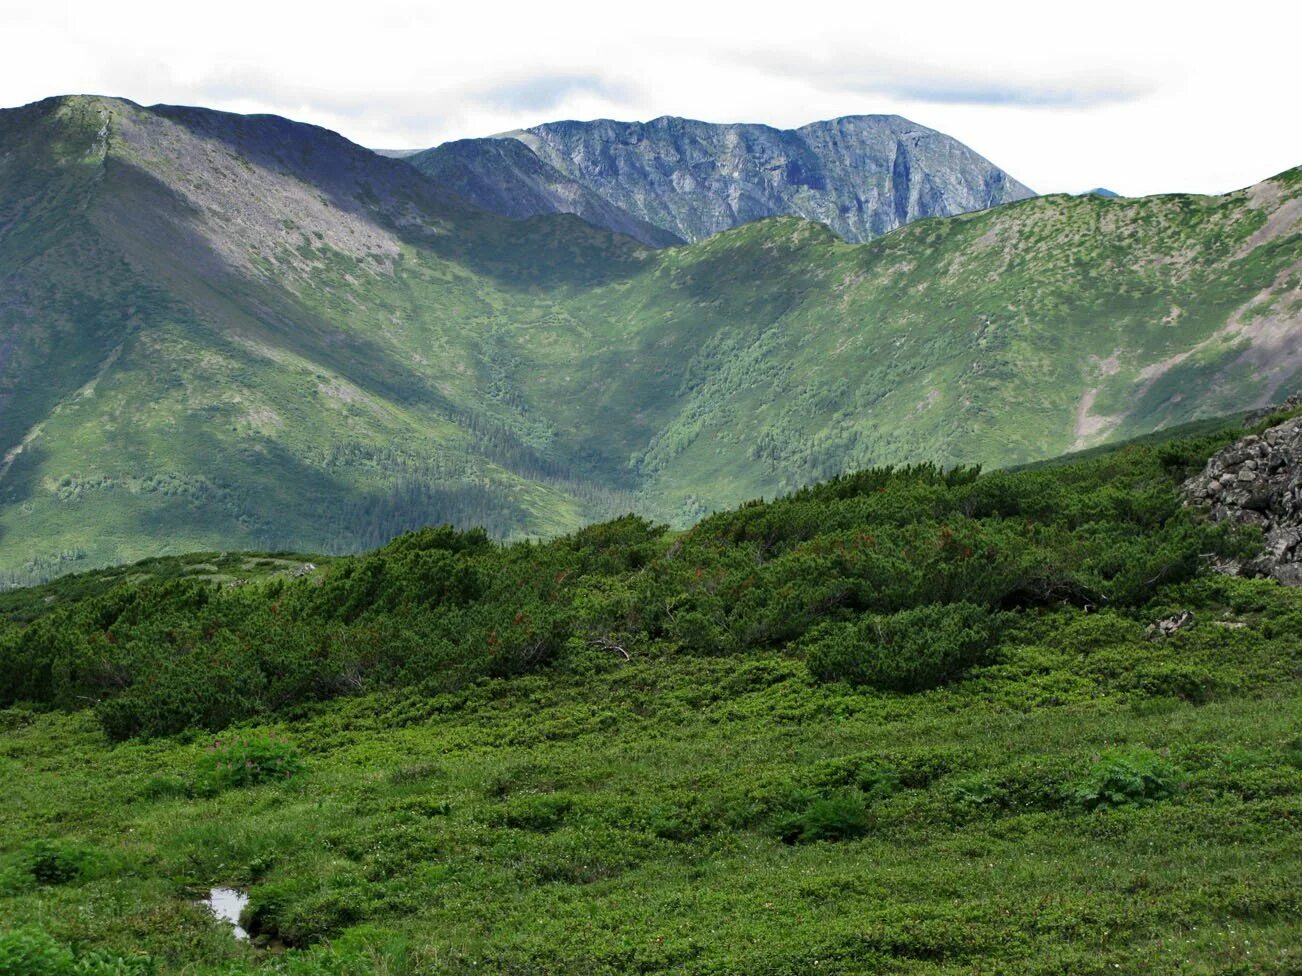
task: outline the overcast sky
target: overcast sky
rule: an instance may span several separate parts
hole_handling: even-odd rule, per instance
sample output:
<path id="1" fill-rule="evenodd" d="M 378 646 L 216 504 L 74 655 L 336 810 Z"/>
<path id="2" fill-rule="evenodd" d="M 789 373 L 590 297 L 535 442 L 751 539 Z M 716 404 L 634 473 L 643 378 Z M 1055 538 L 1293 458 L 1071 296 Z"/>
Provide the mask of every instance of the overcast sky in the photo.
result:
<path id="1" fill-rule="evenodd" d="M 1302 3 L 1036 2 L 948 2 L 762 3 L 674 2 L 532 3 L 353 0 L 347 4 L 236 0 L 191 5 L 178 0 L 0 1 L 0 106 L 15 106 L 57 93 L 84 92 L 124 96 L 139 102 L 197 104 L 240 112 L 271 112 L 326 126 L 372 148 L 412 148 L 564 118 L 648 119 L 669 113 L 720 122 L 749 121 L 788 127 L 845 114 L 895 113 L 954 135 L 1039 192 L 1078 191 L 1101 185 L 1130 195 L 1169 191 L 1223 192 L 1302 163 Z"/>

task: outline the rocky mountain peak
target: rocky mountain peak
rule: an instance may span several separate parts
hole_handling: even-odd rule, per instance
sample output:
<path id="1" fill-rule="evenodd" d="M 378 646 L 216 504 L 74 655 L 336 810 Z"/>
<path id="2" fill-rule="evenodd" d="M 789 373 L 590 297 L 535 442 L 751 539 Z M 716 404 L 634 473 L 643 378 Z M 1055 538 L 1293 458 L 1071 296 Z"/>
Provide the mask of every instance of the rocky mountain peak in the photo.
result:
<path id="1" fill-rule="evenodd" d="M 513 218 L 557 211 L 575 213 L 594 224 L 655 244 L 698 240 L 745 223 L 772 216 L 795 216 L 825 224 L 846 241 L 859 242 L 877 237 L 916 219 L 970 212 L 1033 196 L 1032 191 L 955 139 L 897 115 L 856 115 L 815 122 L 790 131 L 753 123 L 719 124 L 669 115 L 641 123 L 608 119 L 556 121 L 486 139 L 461 140 L 409 157 L 407 161 L 484 208 Z M 514 140 L 529 152 L 508 154 L 501 143 Z"/>

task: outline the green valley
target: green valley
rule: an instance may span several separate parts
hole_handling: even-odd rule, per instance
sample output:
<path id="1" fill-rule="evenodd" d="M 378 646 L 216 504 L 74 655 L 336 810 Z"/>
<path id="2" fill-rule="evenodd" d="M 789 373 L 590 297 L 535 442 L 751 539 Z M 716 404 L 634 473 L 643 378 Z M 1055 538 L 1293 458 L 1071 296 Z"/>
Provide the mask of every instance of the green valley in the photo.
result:
<path id="1" fill-rule="evenodd" d="M 788 217 L 757 221 L 683 247 L 654 250 L 560 214 L 514 221 L 480 211 L 400 161 L 379 157 L 327 131 L 279 119 L 70 96 L 0 113 L 0 580 L 9 586 L 146 556 L 243 549 L 356 552 L 423 524 L 484 525 L 495 538 L 546 538 L 632 510 L 682 528 L 709 512 L 870 465 L 919 462 L 1014 465 L 1272 401 L 1299 373 L 1299 170 L 1224 197 L 1040 197 L 960 217 L 920 220 L 861 246 L 845 244 L 819 225 Z"/>

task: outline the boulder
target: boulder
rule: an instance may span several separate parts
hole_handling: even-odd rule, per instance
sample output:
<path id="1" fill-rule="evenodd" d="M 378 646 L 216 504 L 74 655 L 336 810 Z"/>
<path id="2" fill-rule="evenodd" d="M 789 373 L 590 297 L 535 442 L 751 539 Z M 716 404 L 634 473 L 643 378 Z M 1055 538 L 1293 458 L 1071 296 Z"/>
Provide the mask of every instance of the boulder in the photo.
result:
<path id="1" fill-rule="evenodd" d="M 1271 577 L 1287 585 L 1302 585 L 1302 416 L 1296 416 L 1259 435 L 1248 435 L 1214 455 L 1201 473 L 1184 483 L 1186 503 L 1205 510 L 1213 520 L 1260 526 L 1265 538 L 1261 555 L 1249 560 L 1218 565 L 1219 570 L 1235 575 Z M 1302 408 L 1302 393 L 1296 393 L 1274 410 Z"/>

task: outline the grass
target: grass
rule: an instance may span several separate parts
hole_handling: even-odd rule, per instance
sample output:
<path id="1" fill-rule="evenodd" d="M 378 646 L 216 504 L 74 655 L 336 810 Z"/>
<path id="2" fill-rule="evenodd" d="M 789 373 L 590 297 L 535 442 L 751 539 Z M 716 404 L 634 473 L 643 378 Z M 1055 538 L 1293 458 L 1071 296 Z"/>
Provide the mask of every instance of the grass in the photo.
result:
<path id="1" fill-rule="evenodd" d="M 1215 648 L 1222 690 L 1204 704 L 1126 686 L 1107 635 L 1123 632 L 1137 645 L 1139 622 L 1048 616 L 965 684 L 915 696 L 876 694 L 812 682 L 799 662 L 780 655 L 720 659 L 644 658 L 577 662 L 544 676 L 483 683 L 453 697 L 372 696 L 336 703 L 274 727 L 304 754 L 307 770 L 293 781 L 201 797 L 184 792 L 204 754 L 199 737 L 107 747 L 85 715 L 35 715 L 3 736 L 5 850 L 48 838 L 74 841 L 100 864 L 75 881 L 46 886 L 20 878 L 19 855 L 6 856 L 5 924 L 39 923 L 67 943 L 156 954 L 165 972 L 225 972 L 235 965 L 274 969 L 277 958 L 237 944 L 193 902 L 211 884 L 249 885 L 269 931 L 317 946 L 301 953 L 332 973 L 327 943 L 363 926 L 395 972 L 972 972 L 1285 972 L 1299 963 L 1293 822 L 1298 813 L 1296 646 L 1263 637 L 1268 621 L 1298 610 L 1294 595 L 1265 582 L 1221 586 L 1222 597 L 1257 606 L 1242 630 L 1208 624 L 1144 655 L 1148 663 L 1183 661 L 1197 646 Z M 1089 812 L 1070 797 L 1117 746 L 1157 753 L 1186 776 L 1173 796 Z M 858 795 L 859 825 L 845 836 L 825 826 L 805 843 L 785 843 L 782 816 Z M 1054 641 L 1068 627 L 1099 640 L 1087 653 Z M 856 777 L 884 769 L 898 785 L 860 791 Z M 159 777 L 183 785 L 159 797 Z"/>
<path id="2" fill-rule="evenodd" d="M 103 636 L 120 651 L 119 676 L 155 630 L 168 631 L 167 667 L 220 668 L 238 635 L 270 635 L 254 611 L 264 594 L 276 619 L 309 608 L 353 622 L 330 632 L 326 650 L 403 620 L 433 636 L 429 604 L 453 599 L 468 566 L 545 576 L 554 623 L 567 637 L 551 659 L 476 671 L 477 631 L 419 682 L 356 683 L 342 697 L 252 701 L 232 727 L 109 741 L 102 709 L 17 702 L 0 714 L 0 956 L 22 944 L 169 974 L 684 973 L 690 974 L 1287 973 L 1302 967 L 1296 832 L 1302 805 L 1302 592 L 1267 581 L 1219 578 L 1179 554 L 1221 544 L 1175 500 L 1172 485 L 1235 432 L 1227 426 L 1183 441 L 1148 443 L 1015 474 L 868 471 L 668 534 L 628 519 L 544 546 L 489 548 L 469 536 L 430 535 L 486 563 L 465 562 L 409 536 L 370 557 L 341 559 L 302 581 L 269 576 L 232 592 L 214 588 L 191 627 L 166 600 L 195 597 L 177 560 L 152 564 L 157 579 L 105 593 L 93 576 L 35 590 L 65 602 L 42 612 L 43 597 L 7 605 L 36 632 L 86 630 L 93 665 Z M 978 628 L 980 653 L 901 691 L 862 675 L 819 646 L 863 627 L 874 654 L 930 653 L 926 633 L 967 656 Z M 976 539 L 992 555 L 1005 519 L 1050 586 L 995 560 L 970 576 L 963 547 Z M 214 885 L 246 889 L 252 943 L 240 943 L 197 902 Z M 510 576 L 453 623 L 497 616 L 489 645 L 508 635 L 517 585 Z M 1188 607 L 1194 623 L 1166 639 L 1145 636 L 1149 623 Z M 880 608 L 922 603 L 877 620 L 852 609 L 854 598 Z M 1147 583 L 1149 552 L 1173 568 Z M 839 591 L 857 580 L 868 588 L 857 599 Z M 190 567 L 223 569 L 208 553 Z"/>

